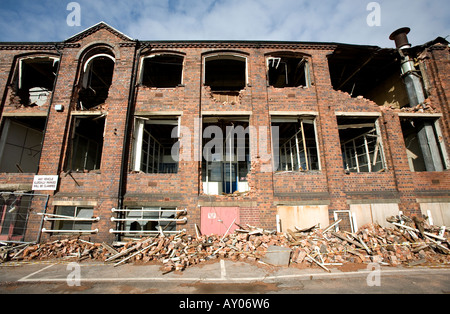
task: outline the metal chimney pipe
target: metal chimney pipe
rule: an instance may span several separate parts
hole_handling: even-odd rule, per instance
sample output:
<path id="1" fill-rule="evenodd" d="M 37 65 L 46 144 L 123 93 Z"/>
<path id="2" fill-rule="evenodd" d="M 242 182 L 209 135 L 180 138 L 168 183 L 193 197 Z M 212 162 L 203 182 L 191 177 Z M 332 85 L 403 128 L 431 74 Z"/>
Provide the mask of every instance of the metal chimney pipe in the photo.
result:
<path id="1" fill-rule="evenodd" d="M 413 59 L 408 55 L 403 52 L 403 50 L 411 48 L 407 35 L 411 29 L 407 27 L 403 27 L 393 32 L 389 38 L 395 41 L 396 47 L 402 59 L 401 62 L 401 70 L 409 100 L 409 107 L 415 107 L 420 104 L 424 105 L 425 98 L 423 86 L 421 78 L 416 69 Z M 421 147 L 425 165 L 427 171 L 443 171 L 443 165 L 439 156 L 438 155 L 437 144 L 432 131 L 433 127 L 431 121 L 424 121 L 420 127 L 417 134 L 420 147 Z"/>
<path id="2" fill-rule="evenodd" d="M 411 44 L 409 43 L 407 35 L 410 31 L 410 28 L 404 27 L 395 31 L 391 34 L 389 38 L 395 41 L 396 47 L 398 51 L 402 58 L 401 65 L 402 76 L 404 79 L 408 96 L 410 103 L 409 102 L 410 107 L 415 107 L 419 104 L 424 104 L 425 98 L 422 82 L 420 77 L 417 73 L 414 63 L 413 59 L 409 58 L 411 57 L 407 55 L 402 51 L 405 49 L 411 48 Z"/>
<path id="3" fill-rule="evenodd" d="M 408 41 L 407 34 L 409 34 L 410 30 L 411 29 L 407 27 L 403 27 L 395 31 L 391 34 L 389 38 L 390 40 L 394 40 L 396 45 L 396 48 L 399 49 L 411 48 L 411 44 Z"/>

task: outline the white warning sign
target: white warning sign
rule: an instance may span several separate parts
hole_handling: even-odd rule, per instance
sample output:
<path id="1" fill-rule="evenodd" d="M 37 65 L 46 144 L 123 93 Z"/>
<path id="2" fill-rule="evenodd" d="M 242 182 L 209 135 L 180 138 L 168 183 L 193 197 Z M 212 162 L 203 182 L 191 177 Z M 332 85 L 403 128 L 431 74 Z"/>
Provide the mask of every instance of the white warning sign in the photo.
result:
<path id="1" fill-rule="evenodd" d="M 36 175 L 34 177 L 32 190 L 37 191 L 48 190 L 48 191 L 52 190 L 56 190 L 58 181 L 58 176 L 56 175 Z"/>

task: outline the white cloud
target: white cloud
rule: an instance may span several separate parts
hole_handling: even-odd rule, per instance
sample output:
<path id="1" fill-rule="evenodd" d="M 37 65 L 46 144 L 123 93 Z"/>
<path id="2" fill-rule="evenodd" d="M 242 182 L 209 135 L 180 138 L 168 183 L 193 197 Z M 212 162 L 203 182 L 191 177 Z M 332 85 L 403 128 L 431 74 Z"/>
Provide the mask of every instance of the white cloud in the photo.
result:
<path id="1" fill-rule="evenodd" d="M 66 9 L 67 2 L 59 0 L 22 1 L 2 0 L 2 7 L 0 11 L 0 41 L 55 41 L 63 40 L 103 20 L 112 26 L 131 37 L 143 40 L 268 40 L 330 42 L 376 45 L 392 48 L 393 44 L 388 38 L 389 34 L 396 29 L 403 26 L 411 27 L 410 41 L 414 44 L 421 44 L 437 37 L 450 35 L 450 2 L 439 0 L 377 0 L 381 8 L 381 26 L 369 27 L 366 22 L 368 13 L 367 4 L 372 0 L 323 0 L 319 1 L 291 0 L 145 0 L 138 1 L 100 0 L 78 0 L 82 9 L 82 27 L 69 27 L 66 23 L 66 18 L 69 13 Z"/>

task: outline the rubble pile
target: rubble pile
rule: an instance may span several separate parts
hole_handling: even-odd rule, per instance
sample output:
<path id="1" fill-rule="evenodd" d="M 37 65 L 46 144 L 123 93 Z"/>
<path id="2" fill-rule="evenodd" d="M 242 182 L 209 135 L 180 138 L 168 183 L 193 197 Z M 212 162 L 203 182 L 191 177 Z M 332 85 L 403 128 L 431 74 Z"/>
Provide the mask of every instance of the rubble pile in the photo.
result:
<path id="1" fill-rule="evenodd" d="M 202 235 L 198 232 L 195 237 L 184 233 L 169 236 L 162 234 L 128 242 L 114 247 L 106 243 L 93 243 L 78 238 L 64 239 L 40 244 L 0 245 L 0 261 L 25 261 L 59 259 L 74 261 L 94 260 L 112 263 L 116 266 L 126 263 L 143 263 L 156 262 L 162 264 L 162 272 L 181 271 L 187 267 L 218 258 L 223 258 L 239 261 L 266 263 L 264 258 L 270 247 L 284 247 L 290 250 L 289 265 L 299 267 L 308 267 L 313 266 L 329 271 L 329 266 L 337 266 L 352 263 L 368 264 L 373 262 L 393 266 L 404 264 L 412 266 L 430 263 L 446 264 L 450 262 L 450 250 L 449 233 L 445 227 L 430 226 L 423 218 L 411 218 L 401 215 L 387 218 L 394 228 L 383 228 L 377 224 L 367 224 L 354 233 L 336 230 L 341 219 L 324 229 L 315 226 L 305 229 L 288 230 L 282 233 L 263 229 L 248 225 L 241 226 L 232 233 L 224 236 L 210 235 Z"/>
<path id="2" fill-rule="evenodd" d="M 385 109 L 392 110 L 398 112 L 422 113 L 437 113 L 439 112 L 432 103 L 430 99 L 426 99 L 424 102 L 413 107 L 409 107 L 407 106 L 400 108 L 399 108 L 398 104 L 386 104 L 381 107 L 381 108 L 387 110 Z"/>

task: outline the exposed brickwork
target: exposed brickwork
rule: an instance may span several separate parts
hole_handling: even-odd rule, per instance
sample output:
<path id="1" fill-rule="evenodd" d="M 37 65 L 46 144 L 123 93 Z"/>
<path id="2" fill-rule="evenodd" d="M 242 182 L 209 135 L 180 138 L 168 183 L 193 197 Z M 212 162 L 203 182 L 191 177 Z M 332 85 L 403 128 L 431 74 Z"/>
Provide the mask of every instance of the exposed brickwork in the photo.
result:
<path id="1" fill-rule="evenodd" d="M 285 202 L 303 204 L 328 203 L 330 220 L 334 210 L 349 210 L 349 202 L 386 200 L 399 203 L 399 209 L 412 214 L 420 214 L 418 198 L 446 199 L 450 191 L 450 170 L 438 173 L 410 172 L 398 114 L 369 100 L 352 98 L 348 94 L 332 89 L 329 73 L 327 55 L 333 52 L 333 45 L 267 43 L 263 44 L 241 43 L 151 43 L 142 51 L 143 55 L 164 51 L 171 51 L 184 56 L 183 75 L 183 86 L 160 89 L 137 86 L 135 102 L 128 108 L 134 66 L 139 47 L 125 37 L 104 27 L 72 39 L 71 44 L 58 49 L 62 55 L 52 102 L 41 107 L 19 108 L 12 103 L 10 83 L 16 57 L 23 54 L 58 55 L 58 50 L 50 47 L 33 50 L 33 43 L 22 49 L 0 49 L 0 90 L 3 94 L 1 112 L 2 121 L 11 114 L 48 116 L 38 174 L 60 175 L 58 190 L 50 192 L 49 213 L 55 210 L 54 202 L 95 202 L 94 215 L 102 218 L 95 226 L 100 232 L 89 237 L 96 241 L 113 241 L 115 236 L 108 232 L 113 226 L 111 209 L 120 205 L 120 191 L 123 195 L 123 206 L 160 206 L 188 208 L 188 223 L 177 226 L 193 232 L 194 224 L 200 225 L 200 204 L 209 202 L 207 206 L 235 206 L 241 202 L 240 222 L 275 229 L 277 205 Z M 250 113 L 249 122 L 253 127 L 270 126 L 270 114 L 279 111 L 306 114 L 316 117 L 316 132 L 321 169 L 317 171 L 276 173 L 261 171 L 271 163 L 258 156 L 258 149 L 251 152 L 252 169 L 249 177 L 250 193 L 238 197 L 201 195 L 201 164 L 194 159 L 194 150 L 190 153 L 191 161 L 180 161 L 177 174 L 144 174 L 131 171 L 134 115 L 163 114 L 181 116 L 181 125 L 189 127 L 194 136 L 194 121 L 202 116 L 202 112 Z M 116 60 L 112 85 L 102 113 L 106 114 L 101 170 L 84 173 L 67 173 L 64 168 L 74 115 L 81 114 L 75 111 L 75 91 L 80 77 L 80 61 L 88 50 L 99 44 L 110 46 Z M 386 171 L 379 173 L 344 173 L 336 112 L 367 113 L 378 114 L 386 164 Z M 220 51 L 231 51 L 247 57 L 248 83 L 235 104 L 215 101 L 209 91 L 202 83 L 202 59 L 205 54 Z M 267 86 L 265 56 L 276 51 L 298 52 L 308 57 L 312 86 L 280 89 Z M 448 99 L 450 91 L 448 48 L 431 49 L 425 63 L 432 88 L 430 98 L 434 107 L 443 115 L 440 123 L 447 151 L 450 152 L 450 136 Z M 12 174 L 0 173 L 1 185 L 16 183 L 31 186 L 33 174 Z M 200 138 L 192 136 L 191 147 L 199 146 Z M 56 103 L 64 106 L 63 113 L 53 110 Z M 126 125 L 128 113 L 132 117 L 128 131 Z M 126 164 L 125 173 L 121 177 L 122 161 Z M 50 228 L 50 223 L 46 222 L 45 227 Z"/>

